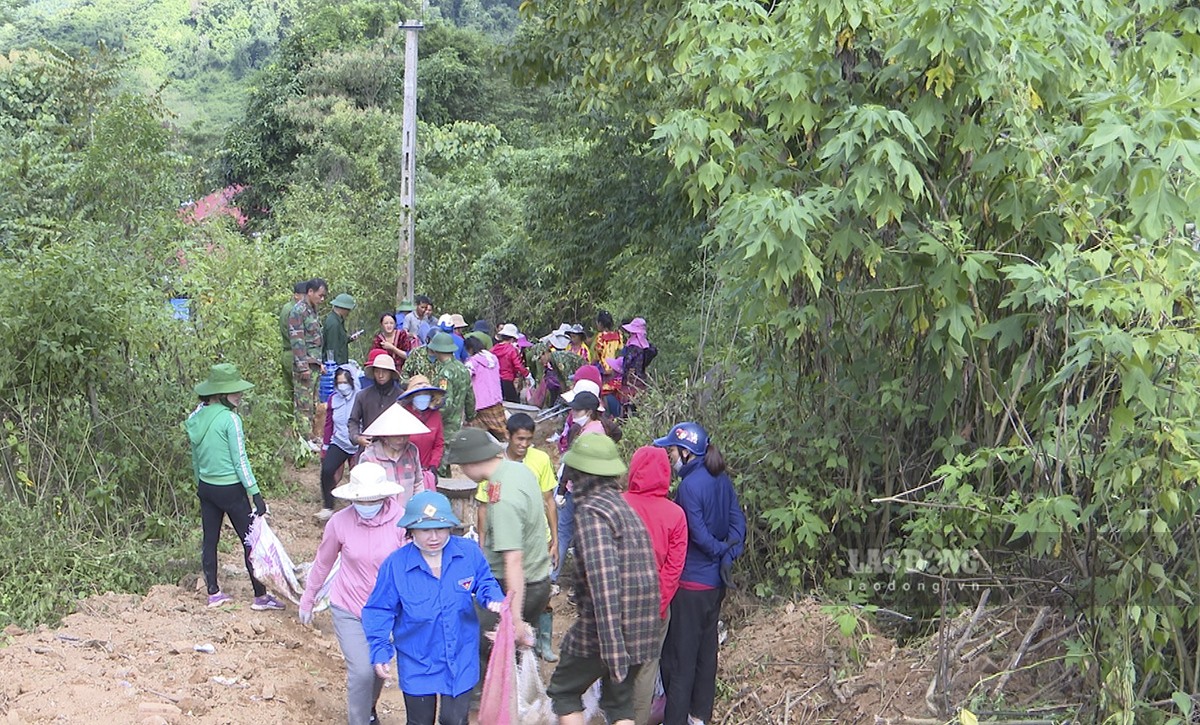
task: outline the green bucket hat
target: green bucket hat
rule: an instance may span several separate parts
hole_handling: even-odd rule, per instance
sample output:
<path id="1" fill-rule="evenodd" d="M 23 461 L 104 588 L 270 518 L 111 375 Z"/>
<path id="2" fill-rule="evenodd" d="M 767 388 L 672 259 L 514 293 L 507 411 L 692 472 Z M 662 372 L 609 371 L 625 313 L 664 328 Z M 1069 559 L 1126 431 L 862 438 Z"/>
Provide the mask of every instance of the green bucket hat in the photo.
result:
<path id="1" fill-rule="evenodd" d="M 580 436 L 571 446 L 563 458 L 563 464 L 584 473 L 601 476 L 620 476 L 628 470 L 622 461 L 616 445 L 609 437 L 598 433 L 589 433 Z"/>
<path id="2" fill-rule="evenodd" d="M 469 464 L 488 460 L 497 456 L 504 450 L 503 446 L 489 435 L 486 431 L 478 428 L 463 428 L 450 439 L 446 441 L 447 463 L 456 464 Z"/>
<path id="3" fill-rule="evenodd" d="M 219 363 L 211 367 L 208 378 L 194 387 L 195 393 L 200 397 L 241 392 L 251 389 L 255 386 L 242 378 L 236 366 L 230 363 Z"/>
<path id="4" fill-rule="evenodd" d="M 348 310 L 352 310 L 356 308 L 356 303 L 353 297 L 347 293 L 341 293 L 334 298 L 332 302 L 332 306 Z"/>
<path id="5" fill-rule="evenodd" d="M 439 332 L 433 336 L 427 346 L 430 351 L 441 353 L 455 353 L 458 349 L 451 334 L 446 332 Z"/>
<path id="6" fill-rule="evenodd" d="M 467 334 L 465 337 L 478 339 L 483 348 L 489 350 L 492 348 L 493 342 L 492 338 L 486 333 L 481 331 L 474 331 Z"/>

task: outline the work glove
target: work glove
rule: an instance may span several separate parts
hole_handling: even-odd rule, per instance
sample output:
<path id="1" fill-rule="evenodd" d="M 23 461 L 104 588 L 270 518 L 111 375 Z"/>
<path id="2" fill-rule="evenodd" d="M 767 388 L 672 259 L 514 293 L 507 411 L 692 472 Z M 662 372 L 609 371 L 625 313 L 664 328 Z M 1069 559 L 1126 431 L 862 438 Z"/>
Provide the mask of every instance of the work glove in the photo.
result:
<path id="1" fill-rule="evenodd" d="M 307 626 L 311 624 L 313 619 L 313 611 L 310 609 L 302 609 L 299 610 L 299 620 L 301 624 Z"/>
<path id="2" fill-rule="evenodd" d="M 268 512 L 265 502 L 260 493 L 253 494 L 254 510 L 254 515 L 259 517 L 266 516 Z"/>

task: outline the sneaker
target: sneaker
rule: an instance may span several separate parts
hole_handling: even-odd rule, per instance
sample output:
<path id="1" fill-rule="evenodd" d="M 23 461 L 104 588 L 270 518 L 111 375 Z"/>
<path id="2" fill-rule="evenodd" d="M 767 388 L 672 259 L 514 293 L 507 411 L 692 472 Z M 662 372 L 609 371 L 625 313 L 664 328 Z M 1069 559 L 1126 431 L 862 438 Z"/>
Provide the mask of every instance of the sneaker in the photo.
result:
<path id="1" fill-rule="evenodd" d="M 324 508 L 315 514 L 315 518 L 319 521 L 324 522 L 328 521 L 332 516 L 334 512 L 332 508 Z"/>
<path id="2" fill-rule="evenodd" d="M 561 589 L 557 583 L 553 583 L 551 586 L 551 597 L 556 596 L 560 593 Z"/>
<path id="3" fill-rule="evenodd" d="M 259 597 L 255 597 L 251 607 L 252 610 L 260 611 L 271 610 L 283 610 L 286 608 L 284 604 L 269 593 Z"/>
<path id="4" fill-rule="evenodd" d="M 208 596 L 207 606 L 211 608 L 219 607 L 233 601 L 232 597 L 220 591 Z"/>

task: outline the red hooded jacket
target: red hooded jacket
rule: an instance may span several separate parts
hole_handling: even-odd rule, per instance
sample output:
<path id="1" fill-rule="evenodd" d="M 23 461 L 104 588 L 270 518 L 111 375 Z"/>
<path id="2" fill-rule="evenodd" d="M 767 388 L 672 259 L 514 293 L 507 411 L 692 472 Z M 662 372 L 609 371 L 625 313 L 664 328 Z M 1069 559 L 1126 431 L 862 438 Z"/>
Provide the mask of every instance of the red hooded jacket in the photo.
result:
<path id="1" fill-rule="evenodd" d="M 664 618 L 678 587 L 688 547 L 688 533 L 686 517 L 682 508 L 667 498 L 671 476 L 671 468 L 668 456 L 664 449 L 645 445 L 635 452 L 629 466 L 629 489 L 623 496 L 646 526 L 654 549 L 660 584 L 660 617 Z"/>

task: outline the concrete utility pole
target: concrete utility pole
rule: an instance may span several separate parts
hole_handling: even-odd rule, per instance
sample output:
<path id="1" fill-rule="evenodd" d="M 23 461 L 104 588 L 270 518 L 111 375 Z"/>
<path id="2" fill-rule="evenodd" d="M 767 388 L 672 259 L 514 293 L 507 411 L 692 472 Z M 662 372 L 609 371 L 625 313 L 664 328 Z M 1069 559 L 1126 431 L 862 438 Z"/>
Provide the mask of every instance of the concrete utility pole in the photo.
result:
<path id="1" fill-rule="evenodd" d="M 402 214 L 398 254 L 396 304 L 397 308 L 406 301 L 411 301 L 414 296 L 415 220 L 415 195 L 414 188 L 416 145 L 416 106 L 418 43 L 418 33 L 423 27 L 421 20 L 407 20 L 398 26 L 405 31 L 405 56 L 402 144 L 401 194 Z M 423 19 L 428 3 L 423 1 L 421 15 Z"/>

